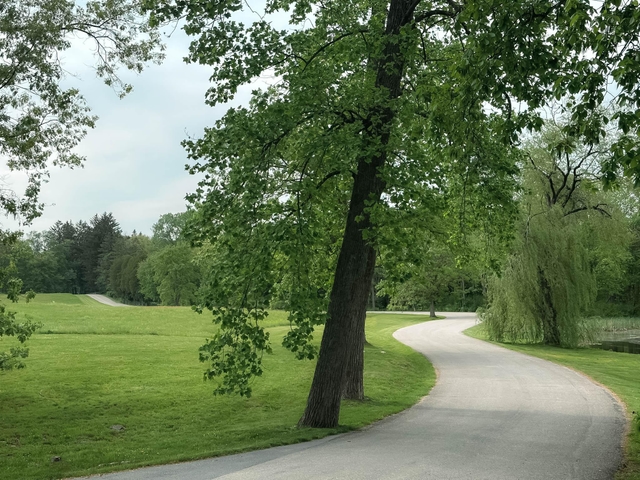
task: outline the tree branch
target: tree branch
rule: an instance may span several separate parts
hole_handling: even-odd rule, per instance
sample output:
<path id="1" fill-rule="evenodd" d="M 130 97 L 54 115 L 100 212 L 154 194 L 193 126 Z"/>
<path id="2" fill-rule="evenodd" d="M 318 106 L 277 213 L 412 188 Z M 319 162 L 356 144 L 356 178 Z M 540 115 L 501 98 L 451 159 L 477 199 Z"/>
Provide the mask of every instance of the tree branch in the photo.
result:
<path id="1" fill-rule="evenodd" d="M 342 34 L 320 47 L 317 51 L 313 53 L 311 57 L 307 60 L 302 59 L 305 63 L 302 72 L 304 72 L 311 62 L 319 55 L 328 48 L 343 39 L 352 35 L 357 34 L 361 34 L 366 33 L 369 29 L 360 29 L 353 32 L 349 32 Z"/>
<path id="2" fill-rule="evenodd" d="M 611 214 L 602 208 L 608 206 L 608 204 L 598 204 L 594 206 L 585 206 L 576 208 L 568 212 L 563 215 L 565 217 L 575 213 L 577 213 L 581 211 L 591 210 L 595 210 L 602 214 L 607 216 L 607 217 L 611 218 Z"/>
<path id="3" fill-rule="evenodd" d="M 432 10 L 424 11 L 417 14 L 414 19 L 414 23 L 419 23 L 429 19 L 435 16 L 442 16 L 450 18 L 455 18 L 459 12 L 449 10 L 441 9 L 434 9 Z"/>
<path id="4" fill-rule="evenodd" d="M 586 160 L 593 152 L 593 145 L 590 145 L 588 151 L 582 159 L 578 163 L 573 169 L 573 175 L 572 184 L 569 190 L 565 200 L 563 203 L 562 207 L 565 208 L 572 196 L 577 187 L 581 181 L 578 174 L 578 170 Z"/>
<path id="5" fill-rule="evenodd" d="M 338 175 L 343 172 L 340 170 L 335 170 L 325 175 L 321 181 L 316 185 L 316 189 L 320 189 L 324 183 L 333 177 L 337 176 Z"/>

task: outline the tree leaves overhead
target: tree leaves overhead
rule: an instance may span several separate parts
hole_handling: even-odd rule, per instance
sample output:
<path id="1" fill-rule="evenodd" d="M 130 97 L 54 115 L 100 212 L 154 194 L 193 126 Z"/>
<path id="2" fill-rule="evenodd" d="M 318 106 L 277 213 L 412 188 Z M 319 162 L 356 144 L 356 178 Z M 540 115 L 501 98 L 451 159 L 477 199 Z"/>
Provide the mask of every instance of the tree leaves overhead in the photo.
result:
<path id="1" fill-rule="evenodd" d="M 196 243 L 212 243 L 217 252 L 210 280 L 205 280 L 203 305 L 215 312 L 215 321 L 233 326 L 236 322 L 223 322 L 224 315 L 236 312 L 239 326 L 253 309 L 265 307 L 276 294 L 291 312 L 292 330 L 283 343 L 303 359 L 316 355 L 311 343 L 314 326 L 324 322 L 353 185 L 360 163 L 384 150 L 388 161 L 377 175 L 388 188 L 381 202 L 371 200 L 364 215 L 371 215 L 371 230 L 364 233 L 371 242 L 395 241 L 389 232 L 407 220 L 422 225 L 449 210 L 465 225 L 473 203 L 484 204 L 475 221 L 477 225 L 486 212 L 512 208 L 514 163 L 510 145 L 516 128 L 530 124 L 529 118 L 510 111 L 504 117 L 494 113 L 507 109 L 506 94 L 536 106 L 553 79 L 524 88 L 522 78 L 548 72 L 546 61 L 554 43 L 543 38 L 539 46 L 519 51 L 517 57 L 505 46 L 511 39 L 500 39 L 506 63 L 530 62 L 519 70 L 479 61 L 488 56 L 486 40 L 496 28 L 479 9 L 492 7 L 490 3 L 465 8 L 453 2 L 417 2 L 414 21 L 399 21 L 403 28 L 386 26 L 387 2 L 268 2 L 263 12 L 255 15 L 243 2 L 149 2 L 156 23 L 182 17 L 187 33 L 195 36 L 187 60 L 212 66 L 212 86 L 206 96 L 210 105 L 226 101 L 234 97 L 239 86 L 268 71 L 277 79 L 271 87 L 254 92 L 249 106 L 230 109 L 202 138 L 183 143 L 193 161 L 189 172 L 205 176 L 195 193 L 188 197 L 196 211 L 187 229 Z M 500 21 L 520 24 L 515 32 L 523 38 L 544 30 L 551 20 L 541 15 L 524 22 L 516 1 Z M 394 74 L 393 68 L 404 68 L 398 91 L 390 92 L 378 87 L 382 77 Z M 290 24 L 278 30 L 276 14 L 290 16 Z M 215 358 L 217 376 L 234 375 Z M 254 371 L 260 371 L 258 355 L 244 360 L 258 362 Z M 475 86 L 478 78 L 489 87 Z"/>

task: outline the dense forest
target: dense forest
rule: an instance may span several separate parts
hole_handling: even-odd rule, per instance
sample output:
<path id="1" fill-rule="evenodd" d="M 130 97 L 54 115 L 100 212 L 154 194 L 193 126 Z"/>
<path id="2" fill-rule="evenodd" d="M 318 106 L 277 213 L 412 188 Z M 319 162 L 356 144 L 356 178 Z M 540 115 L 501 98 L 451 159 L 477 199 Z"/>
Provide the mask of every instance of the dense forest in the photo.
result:
<path id="1" fill-rule="evenodd" d="M 117 221 L 110 212 L 95 216 L 87 222 L 57 222 L 47 231 L 30 233 L 14 242 L 8 242 L 1 246 L 0 260 L 5 279 L 13 279 L 12 286 L 18 280 L 21 292 L 52 293 L 102 293 L 124 302 L 138 304 L 188 305 L 194 301 L 200 281 L 200 270 L 194 260 L 197 253 L 181 236 L 187 214 L 165 214 L 153 226 L 152 237 L 134 232 L 130 235 L 124 235 Z"/>

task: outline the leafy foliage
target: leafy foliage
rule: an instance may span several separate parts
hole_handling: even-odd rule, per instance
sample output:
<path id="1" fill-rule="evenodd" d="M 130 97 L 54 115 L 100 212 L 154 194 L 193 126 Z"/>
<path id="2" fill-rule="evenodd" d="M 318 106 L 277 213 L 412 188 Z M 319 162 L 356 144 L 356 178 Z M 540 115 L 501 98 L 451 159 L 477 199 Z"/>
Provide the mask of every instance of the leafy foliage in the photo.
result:
<path id="1" fill-rule="evenodd" d="M 138 277 L 139 266 L 147 257 L 151 249 L 151 242 L 148 237 L 135 234 L 129 237 L 123 237 L 117 240 L 111 253 L 112 257 L 111 265 L 109 269 L 108 287 L 108 291 L 118 298 L 131 302 L 142 302 L 143 298 Z"/>
<path id="2" fill-rule="evenodd" d="M 15 337 L 22 346 L 32 334 L 36 330 L 41 326 L 41 324 L 29 321 L 23 322 L 16 321 L 16 313 L 6 309 L 5 305 L 0 303 L 0 340 L 3 337 Z M 8 299 L 15 303 L 19 301 L 20 296 L 23 286 L 23 282 L 18 276 L 18 271 L 15 264 L 12 260 L 5 257 L 0 262 L 0 288 L 6 292 Z M 11 370 L 15 368 L 24 368 L 25 364 L 21 359 L 28 358 L 28 349 L 23 346 L 10 347 L 9 352 L 0 352 L 0 370 Z M 36 295 L 31 290 L 26 296 L 26 301 L 28 302 Z M 17 239 L 11 239 L 8 245 L 3 245 L 4 248 L 9 248 L 14 245 Z"/>
<path id="3" fill-rule="evenodd" d="M 182 242 L 174 245 L 170 245 L 149 255 L 144 261 L 138 264 L 137 273 L 140 284 L 140 291 L 150 300 L 158 299 L 165 305 L 188 306 L 194 302 L 196 292 L 200 283 L 201 274 L 199 268 L 193 261 L 194 253 L 187 243 Z"/>
<path id="4" fill-rule="evenodd" d="M 207 362 L 209 366 L 204 375 L 206 379 L 221 379 L 218 385 L 214 390 L 214 394 L 223 394 L 236 393 L 247 397 L 251 396 L 250 380 L 254 377 L 259 376 L 263 373 L 262 364 L 259 359 L 263 352 L 272 353 L 269 344 L 269 333 L 259 326 L 259 322 L 265 319 L 268 314 L 263 308 L 250 308 L 239 311 L 223 308 L 213 309 L 214 322 L 220 325 L 220 329 L 213 338 L 200 347 L 200 361 Z"/>
<path id="5" fill-rule="evenodd" d="M 24 344 L 27 340 L 37 329 L 41 327 L 41 324 L 29 321 L 21 322 L 17 322 L 15 312 L 7 310 L 5 306 L 0 303 L 0 338 L 9 336 L 17 339 L 20 344 Z M 9 352 L 0 352 L 0 370 L 11 370 L 15 368 L 19 369 L 25 367 L 24 361 L 20 360 L 28 357 L 28 348 L 21 346 L 10 348 Z"/>
<path id="6" fill-rule="evenodd" d="M 565 134 L 559 126 L 550 124 L 529 146 L 527 163 L 524 169 L 524 195 L 522 201 L 523 214 L 519 239 L 500 276 L 491 277 L 488 284 L 488 307 L 482 316 L 491 338 L 501 341 L 522 342 L 542 342 L 553 345 L 574 346 L 588 338 L 589 333 L 584 317 L 595 300 L 598 289 L 611 289 L 612 275 L 617 275 L 623 268 L 629 237 L 615 206 L 606 200 L 607 196 L 600 188 L 600 166 L 606 161 L 607 149 L 604 143 L 600 149 L 590 146 L 584 147 Z"/>
<path id="7" fill-rule="evenodd" d="M 581 323 L 582 317 L 594 299 L 596 288 L 595 279 L 588 262 L 586 250 L 575 230 L 575 226 L 563 223 L 558 212 L 551 212 L 544 217 L 538 217 L 530 225 L 526 238 L 518 246 L 519 253 L 512 255 L 507 262 L 501 276 L 494 276 L 489 279 L 487 301 L 489 306 L 482 316 L 491 338 L 501 341 L 533 343 L 542 342 L 558 345 L 574 346 L 584 339 L 585 332 Z"/>
<path id="8" fill-rule="evenodd" d="M 179 213 L 169 213 L 161 215 L 157 222 L 152 227 L 152 240 L 160 245 L 165 245 L 174 244 L 180 240 L 184 240 L 184 231 L 188 220 L 191 215 L 191 212 L 183 212 Z"/>
<path id="9" fill-rule="evenodd" d="M 88 128 L 94 128 L 96 118 L 89 113 L 89 109 L 79 91 L 74 88 L 65 88 L 60 84 L 66 75 L 60 56 L 80 40 L 93 46 L 96 60 L 96 73 L 123 96 L 131 90 L 131 86 L 123 83 L 118 76 L 118 69 L 122 67 L 139 72 L 147 61 L 160 61 L 160 39 L 157 30 L 149 26 L 142 14 L 138 0 L 95 0 L 79 3 L 69 0 L 6 0 L 0 7 L 0 49 L 3 53 L 0 63 L 0 154 L 7 162 L 9 169 L 27 172 L 28 184 L 23 196 L 4 188 L 0 194 L 0 209 L 12 215 L 19 215 L 28 222 L 40 214 L 42 206 L 37 200 L 42 182 L 46 180 L 48 165 L 77 166 L 84 160 L 72 150 L 85 135 Z"/>
<path id="10" fill-rule="evenodd" d="M 456 259 L 447 248 L 432 242 L 425 244 L 421 238 L 414 238 L 414 246 L 407 251 L 391 252 L 383 258 L 383 265 L 393 264 L 385 268 L 391 272 L 378 285 L 379 291 L 390 296 L 390 302 L 388 308 L 392 310 L 429 310 L 430 306 L 440 299 L 459 278 L 460 274 L 456 267 Z"/>
<path id="11" fill-rule="evenodd" d="M 500 21 L 486 17 L 483 4 L 418 4 L 407 12 L 406 23 L 386 27 L 387 2 L 335 2 L 317 9 L 307 2 L 268 2 L 263 17 L 246 26 L 236 14 L 244 7 L 239 1 L 207 7 L 197 2 L 148 2 L 157 21 L 185 17 L 187 33 L 195 36 L 188 60 L 213 66 L 212 85 L 206 100 L 213 105 L 233 98 L 239 86 L 270 69 L 281 81 L 262 91 L 255 91 L 249 107 L 233 108 L 200 139 L 184 142 L 194 163 L 189 171 L 203 174 L 205 178 L 190 199 L 196 212 L 190 229 L 196 242 L 210 242 L 220 249 L 220 270 L 214 268 L 216 279 L 204 283 L 205 305 L 213 309 L 223 306 L 234 312 L 269 303 L 275 293 L 291 312 L 292 332 L 284 344 L 304 359 L 316 353 L 307 347 L 315 325 L 325 320 L 343 236 L 351 224 L 376 246 L 394 238 L 392 231 L 430 211 L 443 212 L 443 197 L 463 198 L 459 205 L 447 207 L 466 218 L 469 199 L 486 198 L 482 219 L 511 203 L 513 158 L 505 153 L 516 129 L 533 121 L 531 115 L 490 115 L 483 102 L 490 102 L 498 111 L 508 109 L 510 95 L 540 105 L 543 91 L 553 82 L 545 57 L 557 42 L 541 38 L 533 48 L 523 38 L 544 31 L 551 17 L 531 15 L 514 2 L 509 9 L 494 10 Z M 269 21 L 270 15 L 286 11 L 290 13 L 291 28 L 279 30 Z M 527 69 L 504 68 L 491 60 L 498 49 L 505 65 L 527 65 Z M 348 217 L 348 208 L 362 194 L 364 209 Z M 261 277 L 278 265 L 282 282 Z M 356 194 L 354 184 L 373 170 L 363 189 Z M 538 74 L 546 83 L 539 87 L 524 80 Z M 501 28 L 509 30 L 509 39 L 497 34 Z"/>

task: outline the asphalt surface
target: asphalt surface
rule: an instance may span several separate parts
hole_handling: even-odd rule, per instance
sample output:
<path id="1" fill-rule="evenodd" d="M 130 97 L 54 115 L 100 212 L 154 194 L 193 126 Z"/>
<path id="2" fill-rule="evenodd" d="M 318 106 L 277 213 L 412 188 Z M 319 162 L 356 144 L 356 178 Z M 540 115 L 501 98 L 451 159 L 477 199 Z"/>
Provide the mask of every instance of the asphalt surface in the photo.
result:
<path id="1" fill-rule="evenodd" d="M 480 480 L 577 479 L 581 480 L 612 479 L 622 459 L 621 444 L 626 423 L 623 409 L 608 392 L 572 370 L 464 336 L 461 332 L 476 323 L 473 314 L 448 314 L 448 319 L 424 323 L 399 330 L 394 335 L 397 339 L 429 357 L 439 373 L 438 380 L 430 394 L 414 407 L 363 430 L 307 443 L 200 461 L 142 469 L 101 476 L 109 480 L 193 480 L 226 479 L 467 479 Z"/>
<path id="2" fill-rule="evenodd" d="M 95 300 L 100 303 L 111 306 L 116 307 L 127 307 L 130 305 L 123 304 L 115 301 L 108 297 L 104 295 L 98 294 L 87 294 L 87 296 Z"/>

